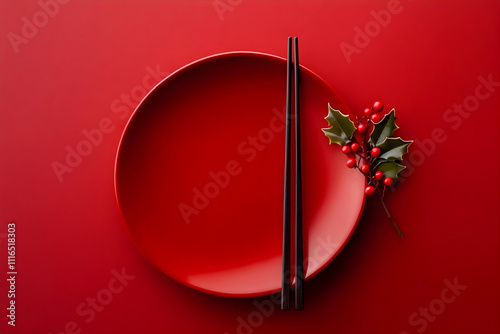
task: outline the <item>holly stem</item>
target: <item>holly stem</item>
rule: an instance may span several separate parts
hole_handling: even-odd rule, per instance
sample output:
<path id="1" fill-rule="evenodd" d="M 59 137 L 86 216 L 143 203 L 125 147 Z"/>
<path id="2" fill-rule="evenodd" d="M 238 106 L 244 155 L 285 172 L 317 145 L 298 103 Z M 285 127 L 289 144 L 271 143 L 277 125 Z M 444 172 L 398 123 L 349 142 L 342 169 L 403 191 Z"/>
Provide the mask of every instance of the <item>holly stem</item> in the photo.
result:
<path id="1" fill-rule="evenodd" d="M 388 217 L 389 218 L 396 229 L 400 237 L 403 238 L 403 235 L 395 221 L 392 217 L 384 201 L 383 196 L 381 196 L 381 202 L 386 213 Z"/>

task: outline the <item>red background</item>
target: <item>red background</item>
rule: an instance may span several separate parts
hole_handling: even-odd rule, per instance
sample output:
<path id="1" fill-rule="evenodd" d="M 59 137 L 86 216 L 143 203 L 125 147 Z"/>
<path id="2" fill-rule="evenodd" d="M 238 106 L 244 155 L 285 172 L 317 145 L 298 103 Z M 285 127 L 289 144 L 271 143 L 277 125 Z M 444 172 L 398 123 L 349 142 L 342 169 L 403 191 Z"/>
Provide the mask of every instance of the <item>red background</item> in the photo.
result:
<path id="1" fill-rule="evenodd" d="M 38 32 L 14 48 L 8 37 L 10 32 L 23 37 L 23 26 L 42 10 L 38 1 L 0 1 L 0 157 L 0 244 L 2 256 L 0 294 L 1 333 L 60 333 L 117 333 L 274 333 L 278 331 L 329 333 L 496 333 L 500 332 L 499 243 L 499 134 L 500 87 L 480 88 L 480 94 L 491 93 L 481 101 L 474 98 L 481 76 L 500 83 L 500 1 L 402 1 L 389 23 L 377 30 L 371 11 L 385 10 L 392 1 L 219 1 L 230 8 L 219 17 L 212 1 L 72 1 L 59 5 L 58 11 L 38 28 Z M 111 108 L 113 101 L 142 83 L 147 66 L 160 67 L 163 77 L 189 62 L 215 53 L 239 50 L 266 52 L 284 56 L 286 36 L 300 36 L 302 64 L 316 72 L 334 88 L 356 114 L 377 98 L 398 111 L 399 136 L 429 144 L 423 148 L 414 143 L 409 160 L 415 167 L 387 200 L 406 237 L 400 240 L 377 201 L 369 198 L 357 230 L 338 258 L 306 285 L 306 310 L 282 312 L 275 309 L 261 316 L 254 302 L 266 304 L 270 297 L 236 299 L 212 296 L 184 287 L 157 271 L 141 257 L 128 236 L 114 199 L 113 178 L 114 155 L 125 123 Z M 115 127 L 72 172 L 63 174 L 61 183 L 50 165 L 55 161 L 64 163 L 67 145 L 74 147 L 85 138 L 81 131 L 95 128 L 107 117 Z M 15 329 L 7 325 L 6 244 L 7 223 L 17 222 L 17 316 Z M 107 289 L 115 271 L 123 271 L 134 277 L 88 324 L 77 311 L 78 306 Z M 355 46 L 355 26 L 363 30 L 372 25 L 371 39 L 350 56 L 349 63 L 339 46 L 344 42 Z M 479 101 L 468 115 L 448 122 L 444 116 L 453 105 Z M 465 287 L 451 303 L 438 302 L 454 296 L 446 287 L 445 280 Z M 442 128 L 446 141 L 429 145 L 435 128 Z M 436 312 L 427 318 L 417 313 L 429 307 Z M 242 320 L 253 325 L 238 327 Z"/>

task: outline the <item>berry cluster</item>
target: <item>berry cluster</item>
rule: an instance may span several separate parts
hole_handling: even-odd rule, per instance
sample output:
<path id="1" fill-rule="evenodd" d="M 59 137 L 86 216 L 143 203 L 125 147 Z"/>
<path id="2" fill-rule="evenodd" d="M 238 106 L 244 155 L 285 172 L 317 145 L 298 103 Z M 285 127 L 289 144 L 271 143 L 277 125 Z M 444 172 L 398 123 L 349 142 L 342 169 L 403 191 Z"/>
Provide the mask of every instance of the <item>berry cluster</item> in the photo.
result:
<path id="1" fill-rule="evenodd" d="M 400 164 L 404 154 L 408 153 L 408 148 L 412 141 L 406 141 L 392 135 L 398 127 L 395 122 L 396 118 L 394 108 L 387 114 L 383 113 L 384 105 L 377 100 L 371 107 L 364 110 L 364 115 L 360 118 L 356 117 L 356 122 L 353 122 L 349 116 L 329 106 L 329 113 L 326 119 L 330 127 L 321 129 L 329 139 L 330 144 L 334 143 L 340 146 L 343 153 L 347 155 L 347 167 L 356 168 L 366 177 L 367 183 L 364 191 L 366 195 L 378 194 L 382 205 L 388 217 L 392 222 L 398 233 L 403 238 L 402 234 L 384 202 L 385 191 L 387 186 L 391 186 L 405 166 Z"/>
<path id="2" fill-rule="evenodd" d="M 385 115 L 382 111 L 384 107 L 380 101 L 375 101 L 371 108 L 364 109 L 364 116 L 360 119 L 356 118 L 355 130 L 351 140 L 341 147 L 342 152 L 348 156 L 347 165 L 350 168 L 357 168 L 366 176 L 368 183 L 365 189 L 365 195 L 373 195 L 377 191 L 382 197 L 386 187 L 392 185 L 393 179 L 389 177 L 384 177 L 383 171 L 375 171 L 376 163 L 374 163 L 380 156 L 382 152 L 380 148 L 376 146 L 372 146 L 369 142 L 369 136 L 375 124 L 381 122 Z"/>

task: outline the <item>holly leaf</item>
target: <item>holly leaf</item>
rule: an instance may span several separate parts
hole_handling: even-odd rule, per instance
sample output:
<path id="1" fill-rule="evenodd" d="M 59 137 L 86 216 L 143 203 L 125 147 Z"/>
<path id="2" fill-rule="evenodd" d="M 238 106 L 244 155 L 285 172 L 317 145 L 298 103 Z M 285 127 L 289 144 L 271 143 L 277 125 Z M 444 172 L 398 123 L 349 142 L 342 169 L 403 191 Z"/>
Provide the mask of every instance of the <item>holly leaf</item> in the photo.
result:
<path id="1" fill-rule="evenodd" d="M 394 162 L 388 161 L 390 162 L 384 162 L 379 164 L 376 169 L 377 171 L 381 171 L 383 172 L 385 177 L 389 177 L 394 180 L 396 179 L 399 172 L 406 168 L 406 167 L 395 162 Z"/>
<path id="2" fill-rule="evenodd" d="M 324 118 L 328 121 L 328 123 L 331 127 L 322 129 L 325 134 L 329 139 L 330 143 L 335 143 L 341 146 L 345 145 L 349 141 L 350 141 L 356 129 L 354 122 L 351 121 L 348 116 L 343 114 L 338 110 L 332 108 L 329 103 L 328 107 L 329 111 L 328 116 Z"/>
<path id="3" fill-rule="evenodd" d="M 380 155 L 380 159 L 384 159 L 388 161 L 392 161 L 401 160 L 403 155 L 408 152 L 408 147 L 413 141 L 405 141 L 398 137 L 396 138 L 387 138 L 378 146 L 383 154 Z"/>
<path id="4" fill-rule="evenodd" d="M 372 132 L 370 136 L 370 143 L 373 146 L 378 146 L 388 137 L 392 137 L 394 131 L 399 127 L 395 123 L 395 109 L 392 109 L 390 113 L 386 115 L 380 122 L 375 124 Z"/>

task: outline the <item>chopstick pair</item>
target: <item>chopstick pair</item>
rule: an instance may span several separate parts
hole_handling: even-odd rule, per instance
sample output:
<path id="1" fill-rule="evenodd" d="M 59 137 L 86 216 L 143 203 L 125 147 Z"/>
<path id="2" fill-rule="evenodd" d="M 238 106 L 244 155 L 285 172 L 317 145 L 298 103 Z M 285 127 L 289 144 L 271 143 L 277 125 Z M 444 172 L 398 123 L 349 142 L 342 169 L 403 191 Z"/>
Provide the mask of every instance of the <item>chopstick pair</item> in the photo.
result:
<path id="1" fill-rule="evenodd" d="M 292 69 L 294 81 L 295 133 L 295 215 L 295 310 L 304 310 L 304 289 L 303 284 L 304 280 L 303 263 L 302 198 L 301 169 L 300 123 L 299 74 L 298 38 L 294 36 L 294 62 L 292 59 L 292 37 L 288 37 L 287 60 L 286 113 L 285 153 L 284 188 L 283 238 L 282 273 L 281 306 L 281 310 L 288 310 L 290 306 L 291 275 L 290 264 L 290 243 L 291 189 L 291 122 L 292 116 L 291 112 L 292 98 Z"/>

